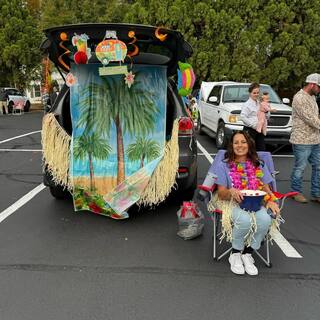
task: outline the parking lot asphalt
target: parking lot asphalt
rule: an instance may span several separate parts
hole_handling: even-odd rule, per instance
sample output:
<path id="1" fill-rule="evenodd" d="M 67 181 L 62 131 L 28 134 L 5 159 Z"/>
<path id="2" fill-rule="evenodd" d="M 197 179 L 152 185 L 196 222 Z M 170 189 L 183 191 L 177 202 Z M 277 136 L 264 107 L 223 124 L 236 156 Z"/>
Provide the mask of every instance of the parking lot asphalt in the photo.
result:
<path id="1" fill-rule="evenodd" d="M 146 208 L 132 211 L 129 220 L 117 221 L 87 212 L 74 213 L 72 201 L 58 201 L 53 199 L 47 188 L 37 194 L 0 223 L 0 320 L 51 319 L 219 319 L 319 319 L 320 302 L 320 217 L 319 203 L 298 204 L 291 200 L 287 201 L 283 214 L 286 221 L 281 228 L 281 233 L 303 257 L 299 259 L 287 258 L 276 244 L 271 247 L 272 268 L 267 268 L 258 260 L 259 275 L 255 277 L 235 275 L 231 273 L 227 259 L 217 262 L 211 258 L 212 226 L 210 218 L 207 214 L 204 235 L 192 241 L 185 241 L 176 236 L 177 226 L 176 213 L 182 202 L 173 200 L 154 208 Z M 41 152 L 41 112 L 32 112 L 18 116 L 0 116 L 0 181 L 1 188 L 0 215 L 22 197 L 42 183 Z M 289 179 L 292 163 L 290 147 L 285 147 L 274 159 L 276 168 L 281 172 L 277 177 L 278 189 L 282 192 L 289 191 Z M 198 162 L 198 182 L 202 183 L 210 164 L 199 149 Z M 211 155 L 216 152 L 214 140 L 207 136 L 199 136 L 199 142 Z M 310 167 L 305 174 L 304 189 L 308 197 L 310 192 Z M 35 133 L 1 143 L 1 142 L 31 132 Z"/>

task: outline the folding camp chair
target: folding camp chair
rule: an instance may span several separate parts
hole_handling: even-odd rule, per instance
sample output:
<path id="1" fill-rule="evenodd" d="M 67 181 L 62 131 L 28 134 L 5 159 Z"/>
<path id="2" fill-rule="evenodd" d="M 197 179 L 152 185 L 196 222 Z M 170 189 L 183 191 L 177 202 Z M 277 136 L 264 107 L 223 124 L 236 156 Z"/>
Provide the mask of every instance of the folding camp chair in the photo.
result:
<path id="1" fill-rule="evenodd" d="M 226 150 L 220 150 L 215 157 L 213 162 L 208 171 L 207 177 L 210 177 L 210 179 L 205 179 L 204 184 L 198 186 L 199 191 L 198 198 L 204 202 L 207 209 L 208 205 L 212 197 L 214 191 L 215 193 L 216 186 L 215 182 L 217 177 L 217 166 L 224 158 Z M 277 172 L 274 167 L 274 164 L 272 158 L 271 153 L 267 152 L 258 152 L 258 157 L 262 162 L 262 166 L 266 166 L 273 178 L 273 180 L 270 184 L 270 187 L 275 195 L 279 200 L 280 211 L 283 208 L 284 202 L 286 198 L 291 197 L 297 194 L 297 192 L 291 192 L 284 194 L 277 192 L 275 176 Z M 213 222 L 212 253 L 213 258 L 218 261 L 232 251 L 232 246 L 226 250 L 219 255 L 218 256 L 217 250 L 217 246 L 220 241 L 220 237 L 222 233 L 221 228 L 221 215 L 224 213 L 217 207 L 213 212 L 209 212 L 210 215 Z M 254 250 L 258 257 L 264 262 L 267 267 L 271 267 L 272 265 L 270 259 L 270 246 L 269 248 L 270 241 L 268 235 L 264 241 L 266 250 L 265 256 L 262 255 L 258 250 Z"/>

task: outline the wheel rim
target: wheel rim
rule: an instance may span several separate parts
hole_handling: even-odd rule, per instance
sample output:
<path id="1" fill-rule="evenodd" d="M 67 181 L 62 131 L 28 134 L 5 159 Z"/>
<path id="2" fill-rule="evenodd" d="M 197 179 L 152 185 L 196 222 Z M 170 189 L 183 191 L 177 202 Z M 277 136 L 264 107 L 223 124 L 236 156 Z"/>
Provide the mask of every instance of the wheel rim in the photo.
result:
<path id="1" fill-rule="evenodd" d="M 222 146 L 224 141 L 224 135 L 225 137 L 224 132 L 224 130 L 220 130 L 222 129 L 220 127 L 217 134 L 217 139 L 219 147 L 220 146 Z"/>

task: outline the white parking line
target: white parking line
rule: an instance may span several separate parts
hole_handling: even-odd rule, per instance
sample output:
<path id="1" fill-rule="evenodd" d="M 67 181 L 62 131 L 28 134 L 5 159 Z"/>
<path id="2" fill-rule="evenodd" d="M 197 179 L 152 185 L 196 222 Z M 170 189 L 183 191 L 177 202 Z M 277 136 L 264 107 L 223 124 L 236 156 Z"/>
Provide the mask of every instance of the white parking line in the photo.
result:
<path id="1" fill-rule="evenodd" d="M 42 183 L 21 198 L 9 207 L 0 213 L 0 223 L 17 210 L 29 201 L 40 192 L 47 187 Z"/>
<path id="2" fill-rule="evenodd" d="M 302 257 L 297 251 L 283 236 L 279 231 L 276 231 L 274 235 L 274 240 L 286 256 L 292 258 L 302 258 Z M 209 154 L 203 146 L 198 142 L 197 143 L 198 148 L 202 151 L 204 156 L 206 157 L 210 164 L 213 162 L 213 158 L 210 156 L 216 154 Z"/>
<path id="3" fill-rule="evenodd" d="M 31 132 L 21 135 L 17 136 L 4 140 L 0 141 L 0 144 L 10 141 L 12 141 L 12 140 L 27 136 L 32 134 L 39 133 L 42 131 L 40 130 Z"/>

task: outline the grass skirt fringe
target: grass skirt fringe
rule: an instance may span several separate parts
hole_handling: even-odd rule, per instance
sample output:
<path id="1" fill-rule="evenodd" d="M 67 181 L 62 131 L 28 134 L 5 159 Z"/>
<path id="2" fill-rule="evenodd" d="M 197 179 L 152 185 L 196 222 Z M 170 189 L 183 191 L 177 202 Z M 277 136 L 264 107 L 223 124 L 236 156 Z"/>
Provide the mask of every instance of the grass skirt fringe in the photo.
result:
<path id="1" fill-rule="evenodd" d="M 231 200 L 220 200 L 216 191 L 208 204 L 208 211 L 213 212 L 217 208 L 223 212 L 221 221 L 222 225 L 222 233 L 220 239 L 220 243 L 224 238 L 228 242 L 232 242 L 232 231 L 234 226 L 232 220 L 232 212 L 234 208 L 239 205 L 235 201 Z M 255 214 L 254 212 L 250 212 L 251 220 L 251 227 L 249 231 L 245 237 L 245 246 L 250 246 L 252 238 L 257 229 Z M 268 235 L 268 239 L 272 242 L 275 231 L 280 229 L 280 222 L 281 218 L 280 215 L 276 218 L 278 219 L 273 219 L 270 227 Z"/>
<path id="2" fill-rule="evenodd" d="M 164 155 L 162 159 L 153 173 L 149 182 L 147 186 L 143 192 L 137 204 L 140 205 L 156 205 L 165 200 L 168 195 L 175 184 L 177 171 L 179 166 L 179 156 L 178 133 L 178 128 L 179 126 L 178 119 L 176 119 L 173 125 L 172 133 L 170 141 L 167 142 L 165 146 Z"/>
<path id="3" fill-rule="evenodd" d="M 43 162 L 43 169 L 46 169 L 52 176 L 54 182 L 65 187 L 70 190 L 72 189 L 72 186 L 69 175 L 70 153 L 70 146 L 71 138 L 68 134 L 60 125 L 56 119 L 54 114 L 48 113 L 43 117 L 42 128 L 42 136 Z"/>
<path id="4" fill-rule="evenodd" d="M 71 138 L 67 133 L 60 125 L 53 114 L 51 113 L 44 116 L 42 126 L 43 167 L 52 175 L 54 182 L 65 187 L 71 191 L 72 189 L 72 182 L 69 175 L 70 155 L 70 146 Z M 165 200 L 175 183 L 179 162 L 178 127 L 179 127 L 178 120 L 174 121 L 171 139 L 165 144 L 164 156 L 153 173 L 149 182 L 146 188 L 143 192 L 138 203 L 140 205 L 155 205 Z"/>

